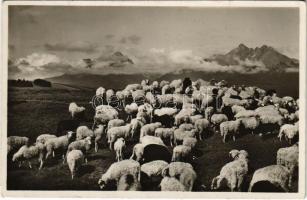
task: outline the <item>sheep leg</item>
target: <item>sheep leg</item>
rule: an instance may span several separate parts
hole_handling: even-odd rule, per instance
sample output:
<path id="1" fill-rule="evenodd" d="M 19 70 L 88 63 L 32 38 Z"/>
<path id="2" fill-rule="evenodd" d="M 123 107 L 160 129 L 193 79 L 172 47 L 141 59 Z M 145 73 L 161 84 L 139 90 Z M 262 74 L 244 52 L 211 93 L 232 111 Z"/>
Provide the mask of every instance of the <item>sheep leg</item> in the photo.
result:
<path id="1" fill-rule="evenodd" d="M 109 149 L 112 150 L 112 142 L 110 142 L 109 145 Z"/>
<path id="2" fill-rule="evenodd" d="M 63 164 L 65 164 L 65 155 L 63 153 L 62 157 L 63 161 Z"/>
<path id="3" fill-rule="evenodd" d="M 233 141 L 237 140 L 236 139 L 235 135 L 233 135 Z"/>
<path id="4" fill-rule="evenodd" d="M 22 163 L 20 160 L 18 163 L 18 167 L 20 168 Z"/>
<path id="5" fill-rule="evenodd" d="M 30 161 L 28 161 L 29 168 L 32 169 L 32 166 Z"/>
<path id="6" fill-rule="evenodd" d="M 243 181 L 243 177 L 241 176 L 239 177 L 238 178 L 237 187 L 238 191 L 241 191 Z"/>
<path id="7" fill-rule="evenodd" d="M 85 158 L 85 162 L 87 165 L 88 161 L 87 157 L 85 157 Z"/>
<path id="8" fill-rule="evenodd" d="M 43 166 L 43 160 L 40 160 L 40 163 L 39 170 L 41 170 Z"/>
<path id="9" fill-rule="evenodd" d="M 55 153 L 53 149 L 52 154 L 52 156 L 55 157 Z"/>
<path id="10" fill-rule="evenodd" d="M 170 138 L 170 144 L 172 148 L 173 146 L 173 144 L 171 136 Z"/>
<path id="11" fill-rule="evenodd" d="M 98 152 L 98 144 L 99 143 L 95 142 L 95 152 Z"/>
<path id="12" fill-rule="evenodd" d="M 224 144 L 226 142 L 226 138 L 227 134 L 224 134 L 223 141 Z"/>

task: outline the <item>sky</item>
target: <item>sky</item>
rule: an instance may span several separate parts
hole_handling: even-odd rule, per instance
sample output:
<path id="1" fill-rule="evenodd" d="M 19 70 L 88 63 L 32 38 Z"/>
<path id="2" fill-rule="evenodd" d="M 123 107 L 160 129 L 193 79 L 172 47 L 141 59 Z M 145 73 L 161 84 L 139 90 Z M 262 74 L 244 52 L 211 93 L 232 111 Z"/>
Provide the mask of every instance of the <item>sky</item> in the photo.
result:
<path id="1" fill-rule="evenodd" d="M 205 70 L 226 70 L 222 67 L 211 63 L 200 63 L 201 59 L 217 53 L 226 53 L 241 43 L 253 48 L 266 44 L 273 47 L 289 57 L 298 58 L 299 38 L 299 13 L 297 8 L 206 8 L 176 7 L 100 7 L 36 6 L 9 6 L 9 57 L 12 63 L 9 67 L 9 78 L 42 78 L 56 76 L 66 73 L 99 73 L 104 74 L 108 73 L 165 72 L 171 71 L 175 68 L 199 68 Z M 91 69 L 87 68 L 83 58 L 89 58 L 95 61 Z M 116 56 L 112 56 L 115 52 L 122 52 Z M 134 63 L 127 62 L 128 58 Z"/>

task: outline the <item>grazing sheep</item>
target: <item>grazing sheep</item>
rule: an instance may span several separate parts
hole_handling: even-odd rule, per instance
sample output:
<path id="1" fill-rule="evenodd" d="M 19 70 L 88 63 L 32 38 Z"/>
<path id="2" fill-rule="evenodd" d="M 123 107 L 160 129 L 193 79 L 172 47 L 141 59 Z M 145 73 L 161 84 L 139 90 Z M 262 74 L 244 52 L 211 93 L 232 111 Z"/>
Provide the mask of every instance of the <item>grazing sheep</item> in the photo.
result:
<path id="1" fill-rule="evenodd" d="M 186 137 L 183 139 L 183 143 L 181 143 L 185 146 L 187 146 L 191 148 L 192 149 L 194 149 L 196 145 L 197 141 L 197 139 L 195 138 L 190 137 Z"/>
<path id="2" fill-rule="evenodd" d="M 133 175 L 129 174 L 125 174 L 120 177 L 120 178 L 117 185 L 117 191 L 140 191 L 141 189 L 141 185 L 139 181 L 135 179 Z"/>
<path id="3" fill-rule="evenodd" d="M 198 119 L 197 121 L 196 119 L 195 126 L 194 124 L 195 129 L 198 134 L 200 140 L 202 140 L 202 136 L 204 133 L 208 133 L 209 131 L 210 126 L 210 122 L 206 119 Z"/>
<path id="4" fill-rule="evenodd" d="M 191 152 L 191 147 L 183 145 L 179 145 L 173 148 L 172 162 L 177 161 L 181 161 L 188 157 L 189 156 Z"/>
<path id="5" fill-rule="evenodd" d="M 118 162 L 122 160 L 123 160 L 123 149 L 126 147 L 124 138 L 118 138 L 114 144 L 114 149 L 116 153 L 116 159 Z"/>
<path id="6" fill-rule="evenodd" d="M 277 164 L 282 165 L 288 168 L 290 173 L 289 180 L 289 187 L 291 187 L 294 174 L 295 170 L 296 169 L 298 168 L 299 158 L 299 149 L 297 144 L 294 145 L 290 147 L 280 148 L 277 152 Z"/>
<path id="7" fill-rule="evenodd" d="M 256 112 L 253 110 L 241 110 L 243 111 L 239 111 L 235 116 L 236 119 L 243 118 L 254 117 L 256 116 Z"/>
<path id="8" fill-rule="evenodd" d="M 223 122 L 228 121 L 228 119 L 226 115 L 224 114 L 213 114 L 211 118 L 211 122 L 214 127 L 216 133 L 217 130 L 217 127 Z"/>
<path id="9" fill-rule="evenodd" d="M 104 132 L 105 134 L 105 129 L 104 125 L 101 125 L 101 124 L 94 130 L 95 144 L 95 152 L 98 152 L 98 142 L 99 144 L 102 140 Z"/>
<path id="10" fill-rule="evenodd" d="M 175 178 L 171 177 L 164 177 L 161 181 L 160 185 L 161 189 L 161 191 L 186 191 L 186 189 L 184 185 L 179 181 Z"/>
<path id="11" fill-rule="evenodd" d="M 141 143 L 137 143 L 139 144 L 134 145 L 131 157 L 130 158 L 130 159 L 134 159 L 135 156 L 136 158 L 135 160 L 139 162 L 142 161 L 144 150 L 144 145 Z"/>
<path id="12" fill-rule="evenodd" d="M 118 111 L 111 106 L 107 105 L 99 105 L 101 106 L 97 106 L 95 110 L 96 110 L 94 118 L 94 121 L 92 129 L 94 128 L 96 124 L 107 124 L 110 120 L 115 119 L 117 119 L 119 114 Z"/>
<path id="13" fill-rule="evenodd" d="M 133 119 L 132 119 L 130 123 L 132 127 L 131 130 L 132 128 L 131 133 L 131 138 L 135 137 L 134 136 L 134 135 L 139 134 L 140 134 L 140 131 L 143 126 L 144 126 L 145 122 L 146 122 L 144 118 L 135 118 Z"/>
<path id="14" fill-rule="evenodd" d="M 76 115 L 81 113 L 85 111 L 85 108 L 84 107 L 80 107 L 74 102 L 73 102 L 69 104 L 69 111 L 71 114 L 71 115 L 73 119 Z"/>
<path id="15" fill-rule="evenodd" d="M 205 119 L 209 120 L 210 122 L 211 118 L 211 117 L 214 113 L 214 107 L 210 106 L 206 108 L 204 114 L 205 112 Z"/>
<path id="16" fill-rule="evenodd" d="M 12 161 L 14 162 L 18 161 L 19 163 L 19 168 L 20 166 L 22 161 L 28 161 L 29 168 L 32 168 L 31 160 L 30 159 L 34 158 L 38 158 L 38 160 L 40 163 L 39 170 L 43 167 L 44 159 L 44 158 L 46 151 L 45 146 L 41 143 L 37 143 L 32 146 L 23 145 L 13 156 Z"/>
<path id="17" fill-rule="evenodd" d="M 198 115 L 190 116 L 190 122 L 191 124 L 192 122 L 193 126 L 198 119 L 203 119 L 203 116 L 199 114 Z"/>
<path id="18" fill-rule="evenodd" d="M 190 131 L 185 131 L 180 129 L 176 129 L 174 132 L 174 144 L 177 145 L 177 141 L 178 141 L 182 142 L 185 137 L 195 137 L 196 135 L 196 130 L 194 129 Z"/>
<path id="19" fill-rule="evenodd" d="M 194 108 L 188 107 L 190 108 L 182 108 L 182 110 L 176 115 L 175 116 L 175 125 L 178 126 L 183 122 L 188 122 L 190 119 L 190 117 L 192 114 L 193 116 L 196 111 L 196 109 Z M 187 103 L 186 106 L 188 105 Z"/>
<path id="20" fill-rule="evenodd" d="M 139 106 L 138 108 L 137 119 L 138 117 L 145 118 L 147 122 L 152 122 L 153 114 L 153 108 L 150 104 L 146 103 L 143 103 L 145 104 Z"/>
<path id="21" fill-rule="evenodd" d="M 211 189 L 215 190 L 220 189 L 224 187 L 229 187 L 233 193 L 236 189 L 241 192 L 242 188 L 242 184 L 244 179 L 248 172 L 248 159 L 244 156 L 240 157 L 239 155 L 234 161 L 230 162 L 223 166 L 221 170 L 219 175 L 212 179 Z"/>
<path id="22" fill-rule="evenodd" d="M 127 114 L 128 115 L 126 121 L 130 121 L 128 120 L 132 119 L 132 117 L 136 115 L 138 111 L 138 105 L 135 103 L 131 103 L 130 105 L 126 105 L 125 107 L 125 111 Z"/>
<path id="23" fill-rule="evenodd" d="M 70 140 L 72 136 L 73 132 L 69 131 L 67 134 L 59 137 L 53 138 L 51 138 L 45 142 L 46 150 L 47 150 L 46 159 L 52 154 L 54 158 L 55 156 L 55 151 L 59 149 L 62 150 L 63 154 L 63 162 L 65 162 L 65 154 L 67 150 Z"/>
<path id="24" fill-rule="evenodd" d="M 132 125 L 130 124 L 128 124 L 124 126 L 115 127 L 111 127 L 113 128 L 109 129 L 107 133 L 109 146 L 110 150 L 112 150 L 113 143 L 118 139 L 116 138 L 118 138 L 122 137 L 126 139 L 132 136 L 131 135 Z"/>
<path id="25" fill-rule="evenodd" d="M 134 178 L 134 180 L 140 180 L 140 166 L 139 162 L 132 160 L 128 159 L 130 160 L 124 160 L 117 162 L 113 163 L 108 169 L 101 177 L 98 182 L 98 184 L 100 187 L 102 189 L 113 180 L 117 182 L 117 184 L 120 178 L 120 177 L 126 174 L 129 174 L 133 176 Z"/>
<path id="26" fill-rule="evenodd" d="M 237 105 L 233 105 L 231 108 L 233 113 L 236 115 L 238 113 L 242 111 L 243 111 L 247 110 L 242 106 Z"/>
<path id="27" fill-rule="evenodd" d="M 141 166 L 141 172 L 145 173 L 150 179 L 153 176 L 162 176 L 162 172 L 164 168 L 168 166 L 168 163 L 162 160 L 157 160 L 153 161 L 146 163 L 142 165 Z"/>
<path id="28" fill-rule="evenodd" d="M 158 128 L 162 126 L 163 125 L 159 122 L 155 122 L 157 123 L 146 124 L 141 128 L 140 133 L 140 139 L 145 136 L 148 135 L 153 135 L 151 136 L 155 135 L 155 130 Z"/>
<path id="29" fill-rule="evenodd" d="M 257 119 L 259 118 L 254 117 L 250 117 L 248 118 L 242 118 L 240 119 L 245 130 L 247 130 L 251 131 L 252 134 L 254 134 L 255 130 L 259 127 L 260 123 L 261 122 Z"/>
<path id="30" fill-rule="evenodd" d="M 178 109 L 174 108 L 164 107 L 160 109 L 155 109 L 154 112 L 155 115 L 160 116 L 167 115 L 171 116 L 175 115 L 178 111 Z"/>
<path id="31" fill-rule="evenodd" d="M 28 137 L 14 136 L 9 136 L 7 139 L 7 154 L 9 154 L 11 152 L 17 151 L 20 147 L 24 145 L 28 145 L 29 141 L 29 138 Z"/>
<path id="32" fill-rule="evenodd" d="M 51 138 L 56 138 L 56 135 L 46 134 L 41 134 L 43 135 L 39 135 L 36 140 L 36 143 L 40 143 L 45 144 L 46 141 Z"/>
<path id="33" fill-rule="evenodd" d="M 234 142 L 236 140 L 236 136 L 239 134 L 240 130 L 240 128 L 242 124 L 241 120 L 236 120 L 234 121 L 227 121 L 223 122 L 220 124 L 220 128 L 221 136 L 223 136 L 223 140 L 224 144 L 226 141 L 226 137 L 228 136 L 232 136 Z"/>
<path id="34" fill-rule="evenodd" d="M 180 129 L 186 131 L 192 131 L 190 130 L 194 129 L 194 125 L 189 123 L 184 123 L 180 125 L 179 128 Z"/>
<path id="35" fill-rule="evenodd" d="M 69 169 L 71 173 L 71 177 L 73 180 L 76 174 L 76 173 L 84 162 L 84 156 L 82 152 L 83 151 L 77 150 L 71 150 L 67 155 L 67 162 Z"/>
<path id="36" fill-rule="evenodd" d="M 226 95 L 222 97 L 223 105 L 224 106 L 232 106 L 234 105 L 243 106 L 243 107 L 247 105 L 248 101 L 245 99 L 241 100 L 241 99 L 232 98 L 228 97 Z"/>
<path id="37" fill-rule="evenodd" d="M 145 136 L 140 139 L 140 144 L 141 142 L 144 146 L 144 147 L 150 144 L 156 144 L 165 146 L 165 145 L 161 139 L 161 138 L 153 136 L 145 135 L 147 136 Z"/>
<path id="38" fill-rule="evenodd" d="M 74 141 L 69 144 L 67 149 L 66 158 L 68 154 L 68 153 L 73 150 L 78 150 L 82 151 L 82 152 L 85 156 L 84 155 L 86 164 L 87 162 L 87 156 L 86 158 L 87 153 L 90 149 L 91 145 L 91 139 L 90 137 L 86 137 L 85 139 Z"/>
<path id="39" fill-rule="evenodd" d="M 155 135 L 156 137 L 160 137 L 162 139 L 169 139 L 171 147 L 172 145 L 173 147 L 174 134 L 174 130 L 175 132 L 176 127 L 172 127 L 174 128 L 157 128 L 155 131 Z"/>
<path id="40" fill-rule="evenodd" d="M 94 137 L 94 133 L 93 130 L 90 129 L 86 126 L 81 126 L 77 128 L 76 133 L 76 140 L 81 140 L 87 137 L 92 137 L 90 138 Z"/>
<path id="41" fill-rule="evenodd" d="M 107 130 L 112 129 L 110 128 L 115 127 L 124 126 L 125 125 L 125 121 L 121 119 L 113 119 L 109 121 L 107 126 Z"/>
<path id="42" fill-rule="evenodd" d="M 290 124 L 285 124 L 281 126 L 278 137 L 280 140 L 281 141 L 283 136 L 285 136 L 285 139 L 290 143 L 288 144 L 292 144 L 292 142 L 293 138 L 297 137 L 299 135 L 299 131 L 298 126 Z"/>
<path id="43" fill-rule="evenodd" d="M 285 192 L 289 192 L 289 180 L 290 174 L 289 170 L 285 167 L 280 165 L 271 165 L 256 170 L 253 175 L 252 179 L 250 183 L 248 191 L 250 192 L 254 191 L 254 190 L 253 186 L 258 182 L 269 182 L 273 185 L 277 187 L 282 188 Z"/>
<path id="44" fill-rule="evenodd" d="M 131 94 L 134 101 L 134 102 L 138 103 L 142 103 L 143 104 L 145 100 L 145 94 L 144 90 L 140 89 L 138 90 L 132 91 L 132 94 Z"/>

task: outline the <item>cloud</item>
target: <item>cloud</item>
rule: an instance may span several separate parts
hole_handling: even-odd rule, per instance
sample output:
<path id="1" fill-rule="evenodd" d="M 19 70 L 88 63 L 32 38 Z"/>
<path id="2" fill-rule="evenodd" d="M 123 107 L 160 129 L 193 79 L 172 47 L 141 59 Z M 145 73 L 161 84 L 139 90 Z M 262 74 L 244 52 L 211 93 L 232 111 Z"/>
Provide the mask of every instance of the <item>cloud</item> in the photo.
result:
<path id="1" fill-rule="evenodd" d="M 34 6 L 15 6 L 13 7 L 12 8 L 13 14 L 17 17 L 20 22 L 20 23 L 35 24 L 39 23 L 39 19 L 43 13 L 39 10 L 38 9 L 34 9 L 33 10 Z"/>
<path id="2" fill-rule="evenodd" d="M 92 53 L 97 52 L 98 46 L 94 44 L 87 42 L 73 42 L 71 43 L 53 43 L 55 44 L 46 43 L 44 46 L 46 50 L 51 51 L 60 51 L 73 52 L 77 52 Z"/>
<path id="3" fill-rule="evenodd" d="M 124 44 L 131 44 L 136 45 L 140 44 L 142 38 L 140 36 L 136 35 L 129 35 L 131 36 L 122 37 L 119 41 L 119 43 Z"/>
<path id="4" fill-rule="evenodd" d="M 106 37 L 104 38 L 109 39 L 113 39 L 115 36 L 112 34 L 108 34 L 104 36 Z"/>

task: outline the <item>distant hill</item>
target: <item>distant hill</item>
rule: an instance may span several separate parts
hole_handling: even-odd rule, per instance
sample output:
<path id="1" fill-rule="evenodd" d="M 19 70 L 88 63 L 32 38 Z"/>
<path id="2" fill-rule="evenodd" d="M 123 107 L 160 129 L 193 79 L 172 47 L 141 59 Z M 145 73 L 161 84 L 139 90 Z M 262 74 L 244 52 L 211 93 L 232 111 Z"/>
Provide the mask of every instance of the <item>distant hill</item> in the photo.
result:
<path id="1" fill-rule="evenodd" d="M 256 67 L 264 67 L 271 71 L 284 71 L 288 68 L 299 68 L 299 63 L 297 59 L 290 58 L 280 53 L 272 47 L 266 45 L 260 46 L 262 47 L 250 48 L 242 44 L 241 44 L 229 52 L 225 54 L 216 54 L 208 58 L 205 58 L 204 61 L 211 62 L 215 62 L 222 66 L 239 65 L 252 69 Z"/>

